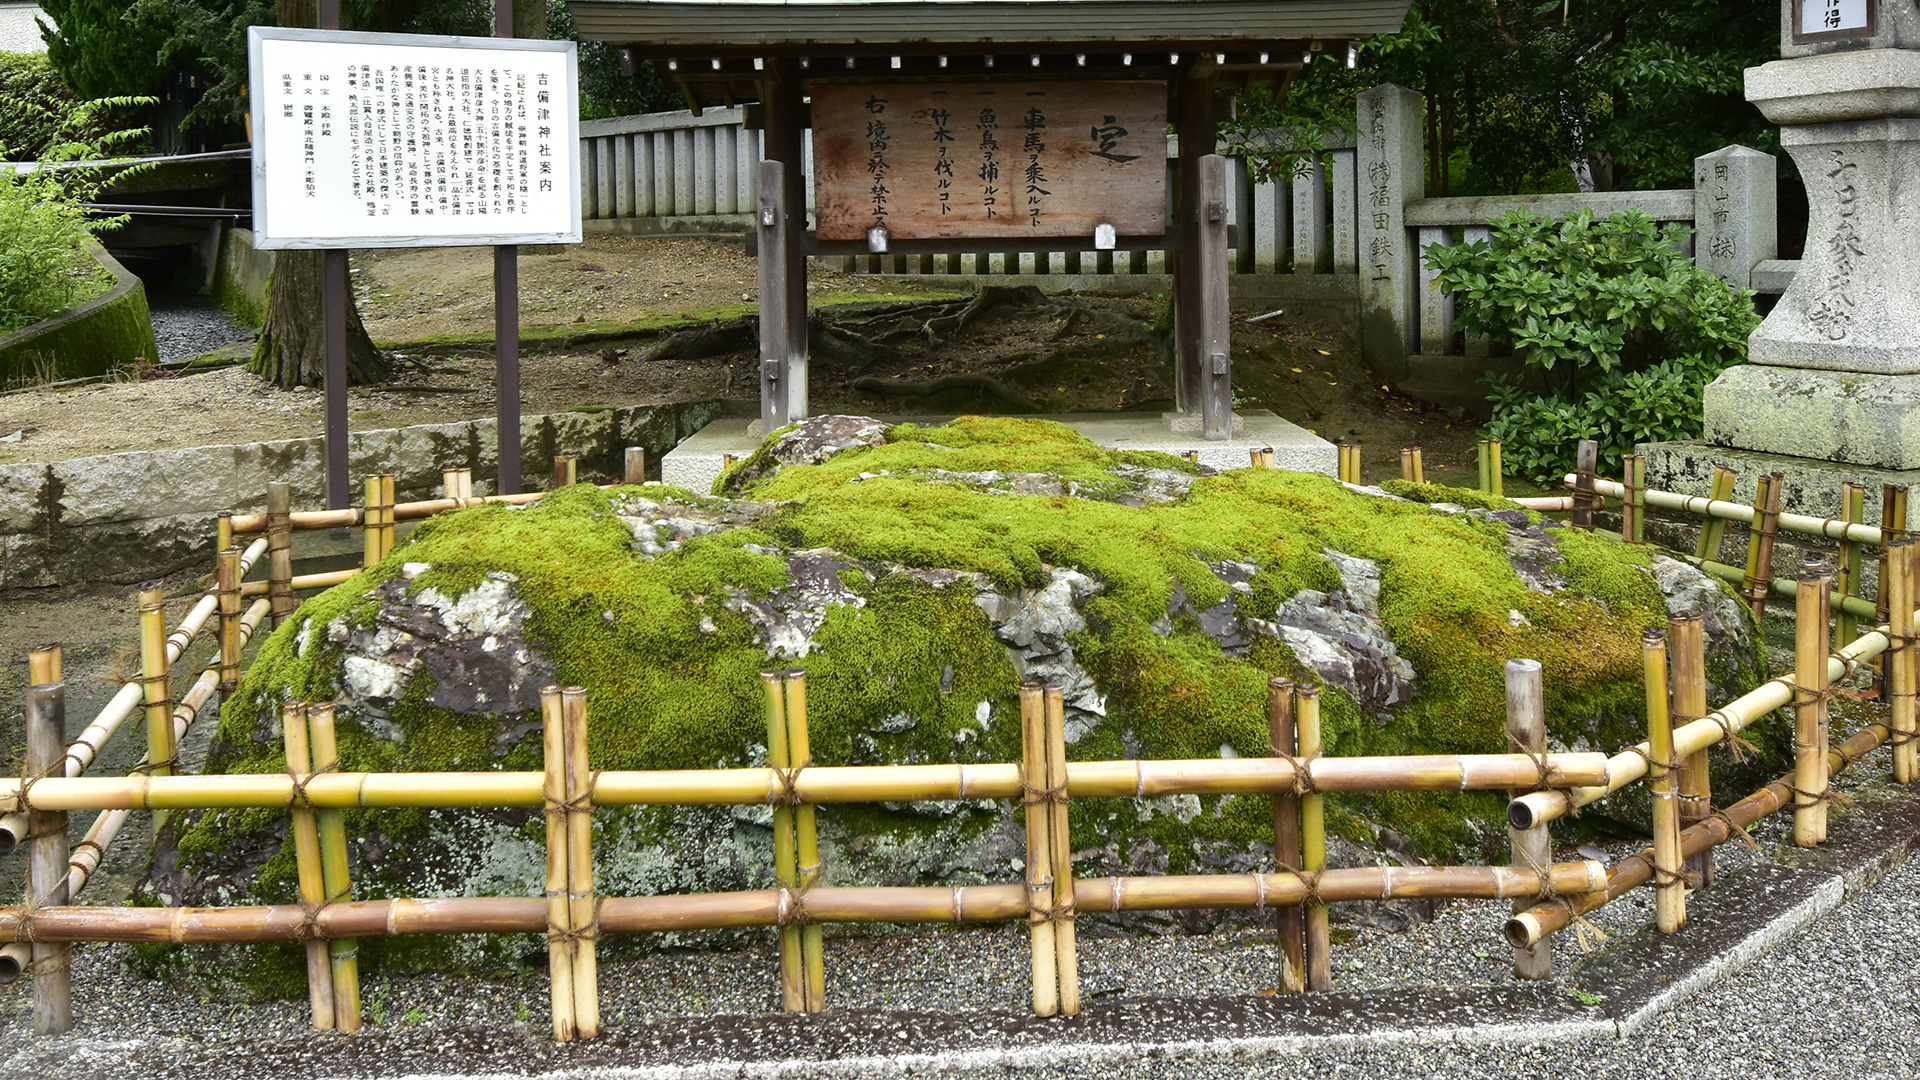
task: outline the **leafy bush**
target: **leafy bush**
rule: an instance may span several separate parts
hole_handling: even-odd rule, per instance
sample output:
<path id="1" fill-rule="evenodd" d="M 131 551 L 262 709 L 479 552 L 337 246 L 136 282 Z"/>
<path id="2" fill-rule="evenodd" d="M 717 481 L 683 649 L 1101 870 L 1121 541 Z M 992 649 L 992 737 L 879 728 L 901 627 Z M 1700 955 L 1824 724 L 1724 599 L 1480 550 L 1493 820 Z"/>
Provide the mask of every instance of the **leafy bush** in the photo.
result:
<path id="1" fill-rule="evenodd" d="M 66 164 L 106 160 L 119 147 L 145 138 L 145 128 L 89 137 L 104 113 L 150 103 L 151 99 L 112 98 L 78 104 L 57 117 L 44 117 L 53 130 L 39 156 L 43 167 L 30 173 L 0 170 L 0 333 L 6 333 L 63 311 L 109 286 L 111 281 L 84 251 L 83 241 L 92 234 L 121 225 L 126 218 L 93 218 L 77 204 L 92 200 L 104 182 L 101 168 Z"/>
<path id="2" fill-rule="evenodd" d="M 1680 253 L 1691 230 L 1675 225 L 1660 226 L 1638 209 L 1597 221 L 1589 210 L 1554 223 L 1522 207 L 1494 223 L 1492 240 L 1457 246 L 1430 245 L 1424 252 L 1428 265 L 1439 272 L 1438 288 L 1455 299 L 1458 324 L 1469 335 L 1487 334 L 1511 347 L 1531 378 L 1489 378 L 1493 416 L 1485 434 L 1503 442 L 1505 463 L 1515 472 L 1544 483 L 1572 470 L 1579 439 L 1599 441 L 1602 471 L 1614 472 L 1635 442 L 1693 438 L 1701 433 L 1701 391 L 1723 369 L 1745 360 L 1747 338 L 1759 321 L 1749 291 L 1734 289 Z"/>
<path id="3" fill-rule="evenodd" d="M 74 97 L 43 53 L 0 53 L 0 160 L 35 160 L 55 136 L 58 116 L 73 104 Z"/>

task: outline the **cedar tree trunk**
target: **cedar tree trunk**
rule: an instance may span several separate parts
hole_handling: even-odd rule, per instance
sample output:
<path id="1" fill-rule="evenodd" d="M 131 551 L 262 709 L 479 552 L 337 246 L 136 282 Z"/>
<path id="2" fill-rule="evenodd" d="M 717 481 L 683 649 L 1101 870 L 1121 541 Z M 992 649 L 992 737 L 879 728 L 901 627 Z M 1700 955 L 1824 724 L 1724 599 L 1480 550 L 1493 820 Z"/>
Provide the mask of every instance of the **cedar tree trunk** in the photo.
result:
<path id="1" fill-rule="evenodd" d="M 269 290 L 268 310 L 249 370 L 287 390 L 300 385 L 319 387 L 325 382 L 325 353 L 323 315 L 323 252 L 306 250 L 282 250 L 277 253 Z M 387 357 L 376 349 L 367 334 L 350 291 L 347 300 L 347 369 L 349 386 L 382 382 L 390 375 Z"/>

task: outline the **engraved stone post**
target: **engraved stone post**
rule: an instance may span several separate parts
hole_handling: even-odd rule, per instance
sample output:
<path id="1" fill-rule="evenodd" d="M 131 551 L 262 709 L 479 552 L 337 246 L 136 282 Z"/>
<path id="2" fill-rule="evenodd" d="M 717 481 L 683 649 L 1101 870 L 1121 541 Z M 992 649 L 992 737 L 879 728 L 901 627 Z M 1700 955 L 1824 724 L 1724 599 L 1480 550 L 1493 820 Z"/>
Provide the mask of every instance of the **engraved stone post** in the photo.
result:
<path id="1" fill-rule="evenodd" d="M 1777 202 L 1776 161 L 1773 156 L 1736 144 L 1695 159 L 1695 263 L 1737 288 L 1750 288 L 1752 271 L 1759 262 L 1777 258 Z"/>
<path id="2" fill-rule="evenodd" d="M 1359 95 L 1357 165 L 1359 196 L 1359 255 L 1361 282 L 1362 349 L 1365 360 L 1388 377 L 1398 377 L 1407 369 L 1407 356 L 1414 346 L 1415 304 L 1414 291 L 1416 254 L 1405 223 L 1405 204 L 1423 196 L 1422 143 L 1423 99 L 1417 92 L 1392 84 L 1383 84 Z"/>

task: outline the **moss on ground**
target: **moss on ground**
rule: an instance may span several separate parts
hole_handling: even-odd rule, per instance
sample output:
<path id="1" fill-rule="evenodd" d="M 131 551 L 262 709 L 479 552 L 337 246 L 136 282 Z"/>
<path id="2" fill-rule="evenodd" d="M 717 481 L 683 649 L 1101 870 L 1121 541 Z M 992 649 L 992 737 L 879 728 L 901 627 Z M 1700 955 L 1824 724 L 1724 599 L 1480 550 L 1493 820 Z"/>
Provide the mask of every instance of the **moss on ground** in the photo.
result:
<path id="1" fill-rule="evenodd" d="M 1641 630 L 1667 618 L 1642 550 L 1554 528 L 1572 590 L 1538 593 L 1520 581 L 1506 555 L 1507 523 L 1357 493 L 1322 475 L 1245 468 L 1207 477 L 1172 456 L 1106 452 L 1063 425 L 967 417 L 942 427 L 897 426 L 884 445 L 845 451 L 822 465 L 786 468 L 742 493 L 774 508 L 754 523 L 694 537 L 666 555 L 641 557 L 620 514 L 628 499 L 675 500 L 691 508 L 738 505 L 677 490 L 566 488 L 525 509 L 484 505 L 428 521 L 378 567 L 312 600 L 268 639 L 222 716 L 209 770 L 274 773 L 285 767 L 273 718 L 282 700 L 337 697 L 342 649 L 324 631 L 331 622 L 368 625 L 378 614 L 367 592 L 421 562 L 404 588 L 459 595 L 504 570 L 531 612 L 526 635 L 563 683 L 588 687 L 594 769 L 709 768 L 764 760 L 763 668 L 792 665 L 808 671 L 813 758 L 820 763 L 1017 761 L 1017 711 L 1016 670 L 967 583 L 940 586 L 888 567 L 977 571 L 1002 593 L 1044 584 L 1049 567 L 1074 567 L 1104 587 L 1081 608 L 1087 625 L 1069 641 L 1106 702 L 1106 718 L 1069 749 L 1073 759 L 1247 757 L 1267 753 L 1266 679 L 1315 677 L 1280 640 L 1256 636 L 1246 656 L 1227 655 L 1190 614 L 1166 624 L 1175 582 L 1199 611 L 1238 596 L 1243 615 L 1265 617 L 1300 590 L 1341 586 L 1326 550 L 1371 560 L 1380 567 L 1380 621 L 1419 678 L 1419 695 L 1386 718 L 1342 691 L 1323 698 L 1326 754 L 1491 753 L 1505 748 L 1503 661 L 1524 655 L 1546 665 L 1548 726 L 1562 741 L 1614 748 L 1639 737 Z M 1086 873 L 1111 873 L 1149 851 L 1171 872 L 1200 870 L 1271 840 L 1270 808 L 1262 797 L 1082 801 L 1073 806 L 1074 840 Z M 423 677 L 391 714 L 401 738 L 380 738 L 350 714 L 341 719 L 342 762 L 348 770 L 538 769 L 538 718 L 457 715 L 430 705 Z M 1497 858 L 1481 838 L 1499 835 L 1500 796 L 1433 794 L 1335 797 L 1333 828 L 1360 842 L 1391 826 L 1429 857 Z M 825 548 L 862 563 L 839 578 L 863 603 L 830 607 L 806 657 L 773 661 L 733 597 L 766 598 L 790 583 L 784 551 Z M 363 896 L 388 895 L 409 883 L 409 847 L 430 829 L 423 811 L 355 812 L 348 832 L 378 839 L 360 850 Z M 216 866 L 236 835 L 285 833 L 282 811 L 240 811 L 183 817 L 176 835 L 184 872 Z M 909 807 L 823 808 L 823 826 L 853 836 L 930 834 L 939 819 Z M 1126 487 L 1122 466 L 1159 469 L 1191 479 L 1185 497 L 1134 507 L 1105 499 Z M 1092 497 L 1003 494 L 977 479 L 986 472 L 1046 473 Z M 451 963 L 444 943 L 386 942 L 386 959 L 401 969 Z M 260 867 L 256 899 L 291 899 L 291 863 L 279 850 Z M 297 951 L 261 950 L 256 992 L 276 992 Z M 1237 594 L 1207 565 L 1228 559 L 1257 565 L 1249 594 Z M 666 831 L 667 818 L 650 809 L 622 819 L 624 828 Z M 1420 490 L 1419 496 L 1461 503 L 1456 489 Z M 992 815 L 974 815 L 959 831 L 986 829 Z"/>

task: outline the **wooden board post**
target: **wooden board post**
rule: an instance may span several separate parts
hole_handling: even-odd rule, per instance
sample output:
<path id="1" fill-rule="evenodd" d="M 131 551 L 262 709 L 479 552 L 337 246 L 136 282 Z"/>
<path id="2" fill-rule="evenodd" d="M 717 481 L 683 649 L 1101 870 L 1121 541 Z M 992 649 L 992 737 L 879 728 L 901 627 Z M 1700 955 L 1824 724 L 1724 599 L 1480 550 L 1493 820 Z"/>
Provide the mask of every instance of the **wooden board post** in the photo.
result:
<path id="1" fill-rule="evenodd" d="M 69 863 L 68 812 L 31 809 L 28 835 L 33 837 L 30 853 L 27 903 L 30 908 L 66 905 L 69 901 Z M 66 741 L 64 684 L 57 682 L 30 686 L 26 696 L 24 777 L 64 776 Z M 72 945 L 58 943 L 34 942 L 32 946 L 33 990 L 33 1026 L 35 1035 L 58 1035 L 72 1029 L 70 961 Z"/>
<path id="2" fill-rule="evenodd" d="M 1796 590 L 1795 686 L 1793 838 L 1796 845 L 1809 848 L 1825 840 L 1828 772 L 1828 624 L 1831 578 L 1820 572 L 1815 564 L 1804 565 Z"/>
<path id="3" fill-rule="evenodd" d="M 1278 908 L 1276 915 L 1280 960 L 1280 992 L 1300 993 L 1306 990 L 1306 976 L 1303 909 L 1298 904 Z M 1274 849 L 1276 873 L 1297 872 L 1302 870 L 1298 796 L 1290 790 L 1276 792 L 1271 796 L 1275 836 Z M 1273 756 L 1297 759 L 1293 680 L 1281 677 L 1269 678 L 1269 702 L 1270 752 Z"/>
<path id="4" fill-rule="evenodd" d="M 1577 528 L 1590 530 L 1593 526 L 1593 514 L 1599 507 L 1600 498 L 1595 492 L 1594 482 L 1596 477 L 1598 446 L 1596 440 L 1581 440 L 1577 447 L 1575 491 L 1572 525 Z"/>
<path id="5" fill-rule="evenodd" d="M 1542 664 L 1530 659 L 1507 660 L 1504 668 L 1506 695 L 1506 729 L 1510 751 L 1543 756 L 1547 749 L 1544 715 Z M 1551 842 L 1547 825 L 1542 823 L 1524 830 L 1508 828 L 1513 866 L 1541 873 L 1552 863 Z M 1515 946 L 1512 973 L 1517 980 L 1541 980 L 1551 978 L 1551 946 L 1542 942 L 1529 946 Z M 1541 897 L 1515 898 L 1513 905 L 1514 915 L 1529 910 Z M 1515 797 L 1525 793 L 1516 789 L 1510 793 Z"/>
<path id="6" fill-rule="evenodd" d="M 267 598 L 275 627 L 293 611 L 293 488 L 284 480 L 276 480 L 267 485 Z"/>
<path id="7" fill-rule="evenodd" d="M 626 484 L 637 485 L 645 483 L 646 477 L 646 451 L 644 447 L 625 447 L 624 458 L 624 472 L 623 479 Z"/>
<path id="8" fill-rule="evenodd" d="M 1228 270 L 1230 257 L 1227 216 L 1227 159 L 1218 154 L 1207 153 L 1198 161 L 1199 196 L 1198 219 L 1190 258 L 1184 260 L 1183 272 L 1196 278 L 1199 356 L 1202 368 L 1200 404 L 1203 439 L 1214 441 L 1231 439 L 1234 417 L 1232 407 L 1233 392 Z M 1210 122 L 1207 146 L 1212 143 Z"/>
<path id="9" fill-rule="evenodd" d="M 518 494 L 522 488 L 520 324 L 517 245 L 502 245 L 494 247 L 497 453 L 498 463 L 496 494 Z M 513 38 L 513 0 L 494 0 L 493 37 Z"/>
<path id="10" fill-rule="evenodd" d="M 1684 859 L 1681 849 L 1676 788 L 1678 764 L 1675 760 L 1668 680 L 1667 634 L 1659 628 L 1648 628 L 1643 639 L 1643 651 L 1649 759 L 1648 785 L 1651 793 L 1656 899 L 1656 928 L 1663 933 L 1675 933 L 1686 922 Z"/>
<path id="11" fill-rule="evenodd" d="M 1708 711 L 1704 619 L 1699 613 L 1669 619 L 1668 631 L 1671 679 L 1672 725 L 1677 727 L 1704 717 Z M 1712 796 L 1709 751 L 1704 748 L 1686 756 L 1681 762 L 1677 785 L 1679 827 L 1682 831 L 1709 818 L 1712 812 Z M 1687 858 L 1685 870 L 1695 888 L 1703 888 L 1712 883 L 1712 849 L 1708 848 Z"/>
<path id="12" fill-rule="evenodd" d="M 762 342 L 762 421 L 766 432 L 808 416 L 807 325 L 807 263 L 803 245 L 806 223 L 805 151 L 803 137 L 811 122 L 797 57 L 768 58 L 758 87 L 765 107 L 764 158 L 759 179 L 759 210 L 756 218 L 761 272 L 759 300 Z M 778 363 L 778 395 L 771 395 L 766 366 L 770 306 L 784 303 L 777 321 L 783 350 L 771 355 Z M 766 224 L 766 197 L 774 194 L 776 213 L 772 227 Z M 778 228 L 778 247 L 767 248 L 769 227 Z M 767 161 L 781 164 L 783 169 L 771 175 L 764 169 Z M 765 275 L 770 263 L 779 269 L 771 280 Z M 770 418 L 770 407 L 778 407 L 778 420 Z"/>

